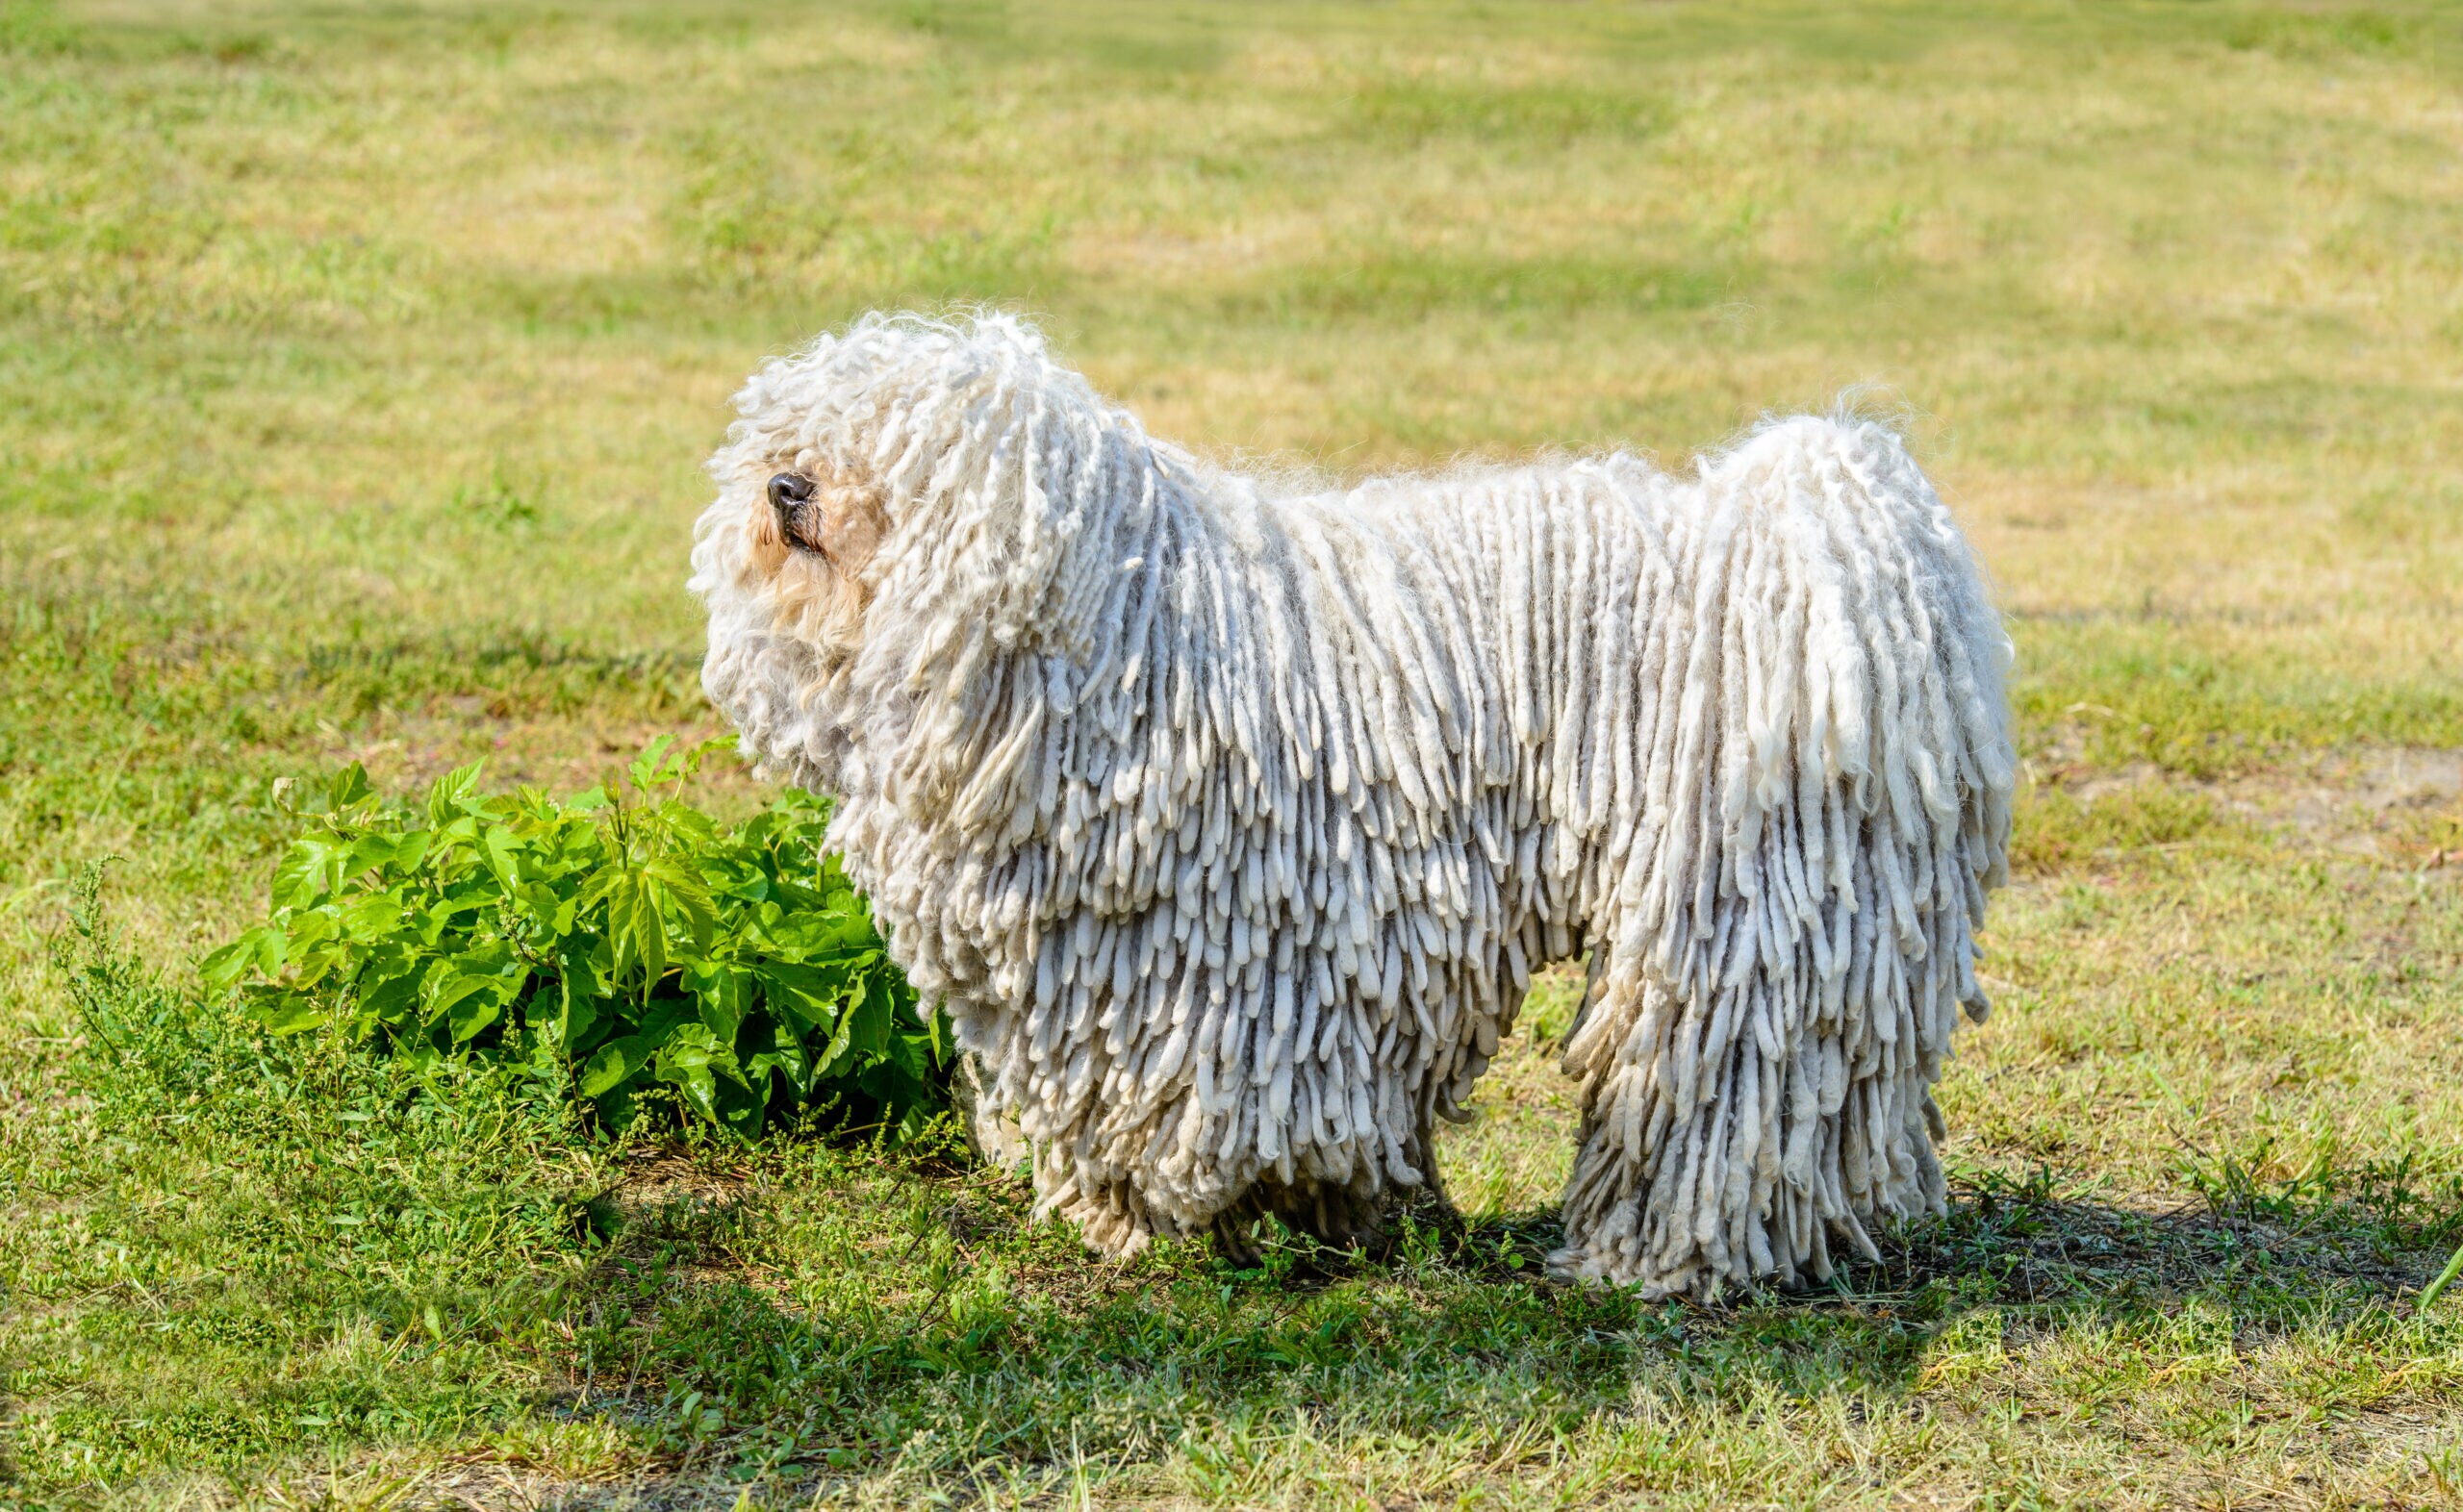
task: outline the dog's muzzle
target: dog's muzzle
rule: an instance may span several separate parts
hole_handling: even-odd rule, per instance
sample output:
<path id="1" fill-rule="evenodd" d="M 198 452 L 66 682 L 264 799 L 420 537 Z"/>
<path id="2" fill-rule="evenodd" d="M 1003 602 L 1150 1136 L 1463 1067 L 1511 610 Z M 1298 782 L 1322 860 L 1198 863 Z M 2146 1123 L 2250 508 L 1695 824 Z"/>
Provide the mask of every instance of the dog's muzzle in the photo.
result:
<path id="1" fill-rule="evenodd" d="M 781 535 L 791 544 L 802 549 L 811 549 L 796 531 L 798 509 L 812 497 L 816 488 L 812 481 L 798 474 L 783 472 L 771 477 L 767 485 L 767 498 L 776 515 Z"/>

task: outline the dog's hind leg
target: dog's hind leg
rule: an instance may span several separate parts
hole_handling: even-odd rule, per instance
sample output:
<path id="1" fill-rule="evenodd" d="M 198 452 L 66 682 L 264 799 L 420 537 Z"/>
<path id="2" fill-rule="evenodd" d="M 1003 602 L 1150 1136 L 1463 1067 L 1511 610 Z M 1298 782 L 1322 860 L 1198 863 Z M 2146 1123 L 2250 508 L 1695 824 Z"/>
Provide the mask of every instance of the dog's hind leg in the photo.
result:
<path id="1" fill-rule="evenodd" d="M 1983 1014 L 1972 960 L 1987 889 L 2001 878 L 2015 769 L 2002 685 L 2007 646 L 1976 568 L 1944 510 L 1893 437 L 1874 425 L 1799 418 L 1771 426 L 1703 468 L 1703 529 L 1695 539 L 1682 678 L 1666 685 L 1682 744 L 1640 756 L 1665 765 L 1668 795 L 1648 845 L 1627 861 L 1619 918 L 1595 937 L 1609 963 L 1564 1064 L 1581 1081 L 1582 1139 L 1565 1203 L 1566 1245 L 1551 1261 L 1560 1272 L 1712 1298 L 1725 1286 L 1826 1277 L 1835 1249 L 1874 1256 L 1873 1225 L 1943 1207 L 1933 1096 L 1960 1009 Z"/>

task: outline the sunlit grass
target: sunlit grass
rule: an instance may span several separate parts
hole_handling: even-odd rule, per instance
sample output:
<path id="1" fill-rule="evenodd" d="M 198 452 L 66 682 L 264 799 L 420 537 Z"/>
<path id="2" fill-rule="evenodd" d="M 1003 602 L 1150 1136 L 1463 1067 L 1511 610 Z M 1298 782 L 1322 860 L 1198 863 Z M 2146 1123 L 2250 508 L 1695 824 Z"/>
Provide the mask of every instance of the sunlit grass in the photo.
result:
<path id="1" fill-rule="evenodd" d="M 2463 21 L 2434 6 L 1237 7 L 927 0 L 887 8 L 92 3 L 0 6 L 0 1499 L 548 1502 L 597 1485 L 681 1502 L 804 1497 L 1296 1503 L 2425 1504 L 2463 1494 L 2463 1315 L 2404 1300 L 2463 1234 L 2463 800 L 2440 755 L 2463 744 Z M 582 788 L 658 729 L 708 729 L 683 552 L 732 387 L 762 358 L 869 307 L 985 301 L 1025 308 L 1162 435 L 1332 474 L 1622 443 L 1679 466 L 1774 410 L 1851 402 L 1898 417 L 1985 556 L 2010 617 L 2030 792 L 1985 969 L 1998 1004 L 1942 1087 L 1961 1203 L 1828 1299 L 1767 1298 L 1717 1315 L 1536 1285 L 1573 1115 L 1551 1058 L 1576 982 L 1551 977 L 1444 1155 L 1461 1226 L 1421 1218 L 1377 1257 L 1276 1252 L 1245 1276 L 1172 1248 L 1122 1270 L 1090 1264 L 998 1174 L 800 1144 L 746 1154 L 594 1146 L 500 1088 L 406 1089 L 370 1064 L 288 1061 L 235 1040 L 157 1059 L 219 1090 L 193 1107 L 96 1078 L 49 955 L 77 869 L 103 858 L 134 949 L 171 976 L 250 908 L 281 830 L 267 784 L 359 758 L 392 789 L 484 755 L 493 780 Z M 748 808 L 750 780 L 722 772 L 701 798 Z"/>

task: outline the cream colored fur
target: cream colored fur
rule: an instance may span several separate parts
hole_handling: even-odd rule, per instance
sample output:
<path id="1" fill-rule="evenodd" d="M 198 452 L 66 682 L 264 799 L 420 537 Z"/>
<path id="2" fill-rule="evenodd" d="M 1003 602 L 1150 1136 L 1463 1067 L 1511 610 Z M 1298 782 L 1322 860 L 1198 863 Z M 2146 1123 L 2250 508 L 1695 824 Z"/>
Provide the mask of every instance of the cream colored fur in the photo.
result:
<path id="1" fill-rule="evenodd" d="M 754 375 L 713 469 L 721 493 L 698 524 L 693 585 L 710 609 L 705 688 L 774 770 L 842 797 L 829 833 L 924 998 L 943 999 L 982 1077 L 980 1119 L 1005 1121 L 1030 1145 L 1039 1197 L 1105 1252 L 1129 1253 L 1156 1233 L 1211 1233 L 1237 1248 L 1247 1220 L 1268 1211 L 1338 1241 L 1367 1233 L 1388 1195 L 1435 1183 L 1433 1120 L 1457 1115 L 1512 1021 L 1534 968 L 1589 952 L 1589 992 L 1564 1055 L 1584 1114 L 1558 1269 L 1706 1298 L 1733 1285 L 1825 1276 L 1841 1248 L 1870 1254 L 1872 1223 L 1942 1206 L 1934 1087 L 1961 1007 L 1982 1018 L 1972 936 L 2003 864 L 2014 768 L 2003 688 L 2008 646 L 1968 547 L 1894 436 L 1873 423 L 1809 417 L 1771 422 L 1680 480 L 1630 456 L 1374 480 L 1345 491 L 1292 491 L 1211 466 L 1146 434 L 1014 320 L 872 317 Z M 781 470 L 817 484 L 791 542 L 761 491 Z"/>

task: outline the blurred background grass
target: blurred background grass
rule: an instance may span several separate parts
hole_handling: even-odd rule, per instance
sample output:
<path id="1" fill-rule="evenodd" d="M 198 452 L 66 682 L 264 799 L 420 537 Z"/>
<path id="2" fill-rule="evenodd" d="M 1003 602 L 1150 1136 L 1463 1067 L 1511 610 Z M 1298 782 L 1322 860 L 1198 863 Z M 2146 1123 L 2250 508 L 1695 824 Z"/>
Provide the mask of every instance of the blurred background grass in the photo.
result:
<path id="1" fill-rule="evenodd" d="M 2463 1177 L 2463 16 L 2450 7 L 2174 3 L 1803 6 L 1094 4 L 306 6 L 0 2 L 0 1015 L 19 1277 L 60 1261 L 101 1201 L 55 1073 L 73 1035 L 44 952 L 78 865 L 119 854 L 117 905 L 144 953 L 175 967 L 250 908 L 279 836 L 266 783 L 358 758 L 394 788 L 486 754 L 493 780 L 583 784 L 650 730 L 707 727 L 683 556 L 731 389 L 765 356 L 875 306 L 990 302 L 1038 313 L 1067 354 L 1166 436 L 1333 475 L 1622 443 L 1679 466 L 1768 412 L 1855 401 L 1897 416 L 1982 551 L 2010 616 L 2030 791 L 1988 970 L 2003 1003 L 1943 1089 L 1961 1170 L 2141 1210 L 2192 1199 L 2310 1212 Z M 2118 1497 L 2117 1444 L 2153 1445 L 2182 1475 L 2140 1488 L 2155 1500 L 2252 1464 L 2268 1496 L 2430 1497 L 2453 1455 L 2463 1371 L 2449 1334 L 2386 1334 L 2343 1351 L 2395 1419 L 2339 1418 L 2300 1393 L 2308 1353 L 2241 1369 L 2242 1399 L 2292 1402 L 2278 1436 L 2199 1417 L 2200 1389 L 2116 1439 L 2073 1389 L 2095 1337 L 2052 1332 L 2035 1354 L 1992 1346 L 1959 1390 L 2037 1402 L 2078 1436 L 2028 1494 Z M 1551 1201 L 1566 1149 L 1562 1083 L 1526 1044 L 1447 1158 L 1474 1216 L 1528 1215 Z M 1895 1458 L 1879 1495 L 1976 1496 L 2013 1450 Z M 1835 1399 L 1785 1395 L 1767 1434 L 1838 1447 Z M 141 1359 L 15 1386 L 38 1420 Z M 19 1353 L 105 1317 L 43 1290 Z M 2298 1449 L 2403 1444 L 2304 1483 Z M 2133 1382 L 2210 1350 L 2200 1334 L 2143 1348 Z M 1744 1450 L 1715 1412 L 1672 1464 Z M 1826 1472 L 1789 1460 L 1767 1482 L 1812 1496 Z M 219 1178 L 173 1161 L 148 1178 L 166 1190 Z M 723 776 L 703 797 L 724 808 L 754 794 Z"/>

